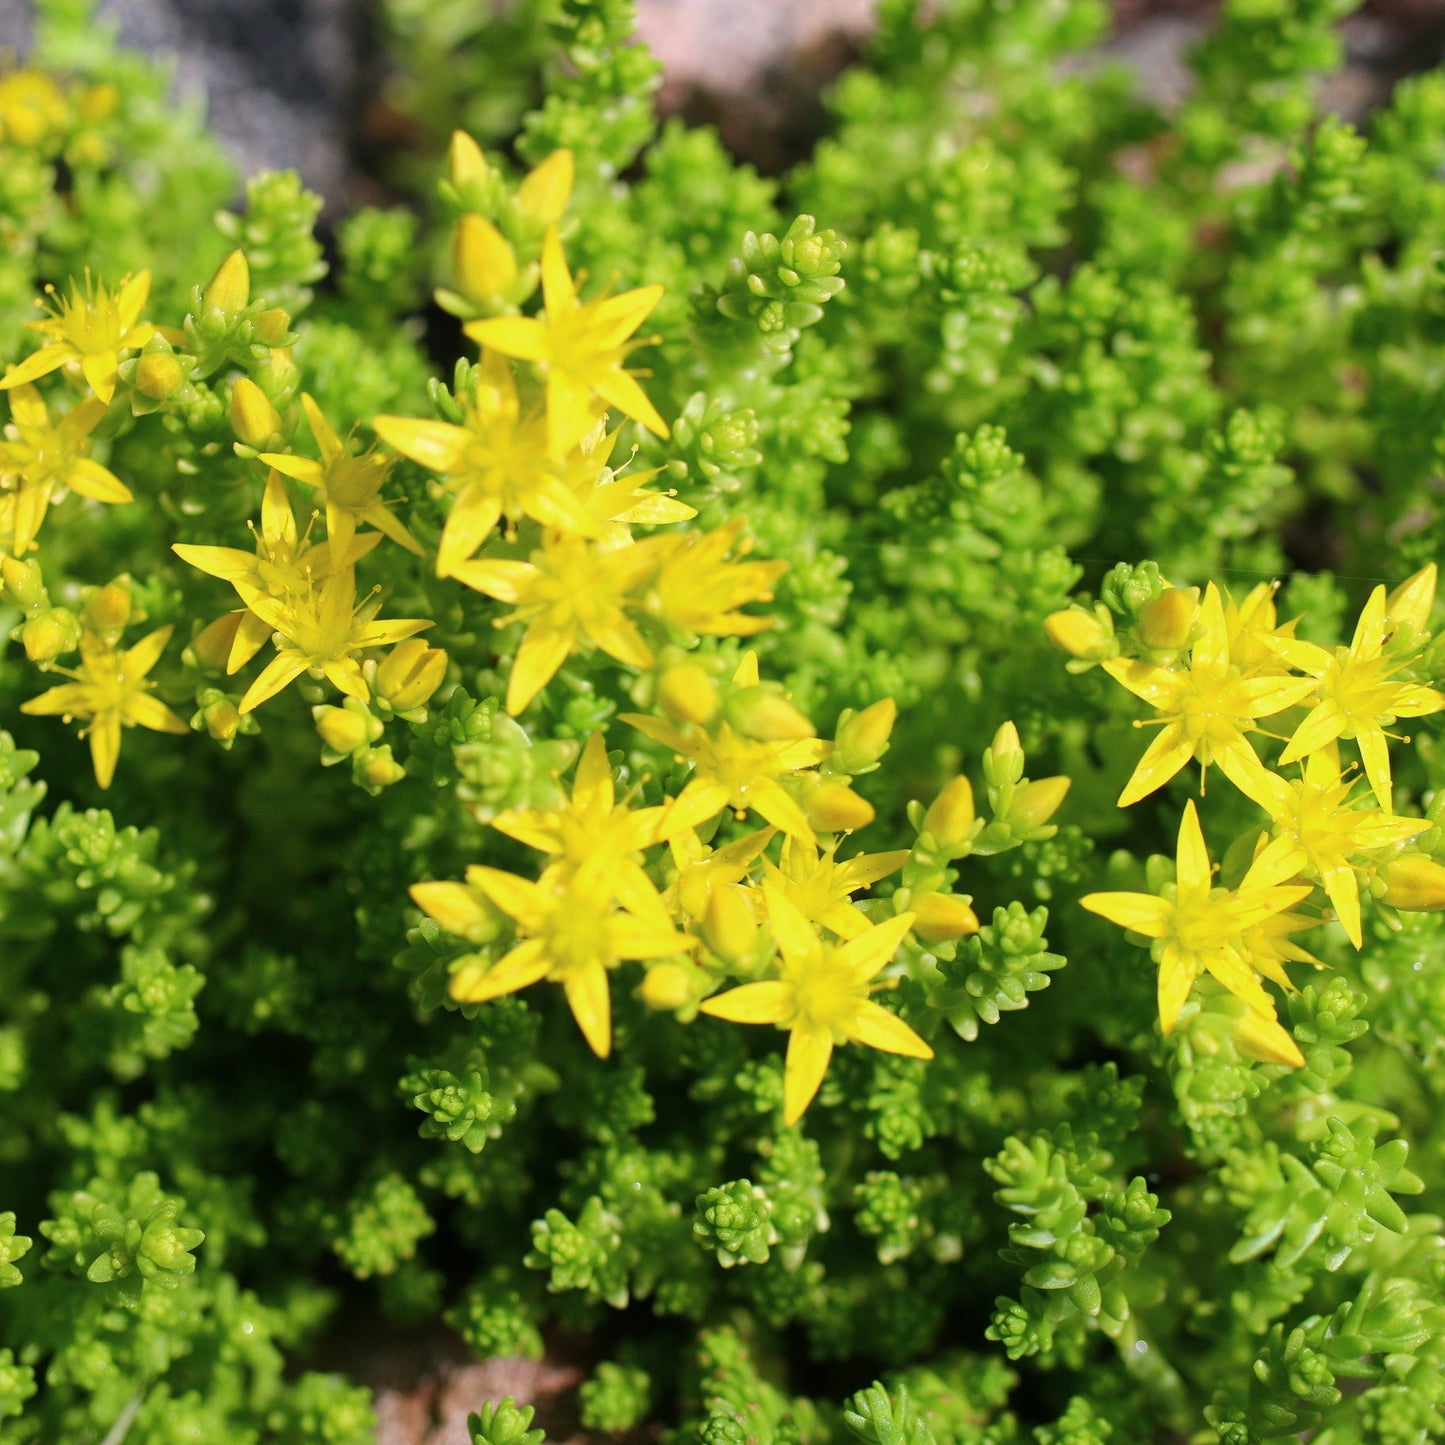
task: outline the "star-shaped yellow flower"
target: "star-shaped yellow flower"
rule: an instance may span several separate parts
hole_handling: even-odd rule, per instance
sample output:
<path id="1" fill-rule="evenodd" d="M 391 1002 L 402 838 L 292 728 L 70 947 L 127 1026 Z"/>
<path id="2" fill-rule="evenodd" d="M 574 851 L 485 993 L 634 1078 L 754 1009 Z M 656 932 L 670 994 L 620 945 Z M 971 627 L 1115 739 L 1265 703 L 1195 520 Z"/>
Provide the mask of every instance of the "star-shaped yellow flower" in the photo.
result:
<path id="1" fill-rule="evenodd" d="M 380 489 L 393 464 L 371 448 L 357 455 L 343 443 L 309 394 L 302 393 L 302 406 L 321 456 L 319 461 L 287 454 L 261 453 L 260 461 L 316 490 L 318 500 L 325 504 L 328 541 L 338 553 L 346 551 L 359 523 L 366 522 L 415 555 L 424 554 L 421 546 L 380 497 Z"/>
<path id="2" fill-rule="evenodd" d="M 469 866 L 466 881 L 514 920 L 520 941 L 496 963 L 466 963 L 452 976 L 450 993 L 461 1003 L 485 1002 L 522 989 L 544 978 L 561 984 L 575 1018 L 590 1047 L 600 1057 L 608 1057 L 611 1044 L 611 1014 L 607 972 L 622 960 L 645 960 L 688 950 L 696 940 L 675 930 L 658 894 L 651 886 L 630 892 L 626 904 L 614 904 L 607 859 L 597 859 L 577 869 L 554 865 L 536 883 L 491 867 Z M 472 904 L 463 885 L 423 884 L 412 889 L 413 900 L 432 916 L 447 915 L 447 886 L 458 891 L 454 911 L 461 917 Z"/>
<path id="3" fill-rule="evenodd" d="M 869 918 L 851 903 L 850 895 L 900 869 L 911 855 L 907 849 L 873 854 L 860 853 L 842 864 L 836 861 L 837 842 L 820 854 L 816 845 L 790 836 L 784 840 L 778 865 L 764 859 L 764 874 L 812 924 L 820 924 L 845 940 L 859 937 L 873 926 Z"/>
<path id="4" fill-rule="evenodd" d="M 1193 645 L 1187 670 L 1174 671 L 1135 660 L 1111 659 L 1100 664 L 1114 679 L 1159 711 L 1161 731 L 1145 752 L 1117 801 L 1124 808 L 1157 790 L 1195 757 L 1207 768 L 1216 763 L 1236 787 L 1267 809 L 1269 774 L 1245 737 L 1256 721 L 1300 702 L 1314 690 L 1314 679 L 1283 676 L 1245 677 L 1231 661 L 1224 610 L 1219 590 L 1211 583 L 1206 589 L 1199 616 L 1200 634 Z"/>
<path id="5" fill-rule="evenodd" d="M 784 1119 L 789 1126 L 801 1117 L 818 1090 L 835 1046 L 850 1041 L 891 1053 L 924 1060 L 933 1058 L 933 1049 L 900 1018 L 869 998 L 871 982 L 892 958 L 913 923 L 914 915 L 906 912 L 870 928 L 841 945 L 826 944 L 776 880 L 767 879 L 763 885 L 768 917 L 780 954 L 777 979 L 744 984 L 703 1002 L 699 1011 L 727 1021 L 752 1024 L 775 1023 L 790 1031 L 785 1067 Z"/>
<path id="6" fill-rule="evenodd" d="M 1158 999 L 1161 1027 L 1165 1034 L 1172 1032 L 1191 987 L 1206 971 L 1260 1014 L 1273 1018 L 1274 1006 L 1255 974 L 1245 940 L 1246 931 L 1282 913 L 1311 893 L 1311 886 L 1285 883 L 1298 872 L 1291 844 L 1277 840 L 1259 854 L 1235 891 L 1213 887 L 1211 865 L 1193 801 L 1186 803 L 1178 836 L 1175 886 L 1163 896 L 1126 892 L 1094 892 L 1081 899 L 1082 906 L 1118 925 L 1153 940 L 1151 951 L 1159 966 Z"/>
<path id="7" fill-rule="evenodd" d="M 1319 700 L 1295 731 L 1280 758 L 1281 765 L 1298 761 L 1342 738 L 1355 740 L 1367 778 L 1382 809 L 1388 814 L 1392 809 L 1392 776 L 1385 726 L 1399 717 L 1420 717 L 1445 708 L 1445 694 L 1424 685 L 1392 680 L 1402 662 L 1385 654 L 1387 606 L 1386 591 L 1383 585 L 1375 587 L 1362 612 L 1349 648 L 1328 649 L 1297 639 L 1277 639 L 1271 644 L 1284 659 L 1316 681 Z"/>
<path id="8" fill-rule="evenodd" d="M 659 437 L 670 436 L 669 428 L 634 377 L 622 364 L 631 351 L 647 342 L 629 339 L 660 300 L 664 289 L 661 285 L 646 286 L 584 304 L 580 303 L 555 225 L 544 237 L 541 262 L 544 309 L 542 318 L 500 317 L 469 322 L 463 329 L 470 338 L 505 355 L 540 364 L 546 370 L 548 435 L 552 453 L 560 457 L 579 441 L 598 419 L 597 399 L 636 420 Z"/>
<path id="9" fill-rule="evenodd" d="M 113 296 L 104 285 L 93 281 L 87 270 L 84 292 L 72 277 L 69 298 L 61 298 L 53 286 L 47 288 L 49 317 L 26 325 L 54 339 L 17 366 L 11 368 L 0 382 L 0 391 L 39 379 L 70 361 L 77 361 L 88 384 L 101 403 L 108 405 L 114 393 L 121 352 L 142 348 L 155 333 L 155 327 L 138 319 L 148 295 L 151 278 L 149 270 L 126 278 Z"/>
<path id="10" fill-rule="evenodd" d="M 110 787 L 120 750 L 122 726 L 140 725 L 154 730 L 178 734 L 189 732 L 186 723 L 150 693 L 155 684 L 146 678 L 162 654 L 173 629 L 165 625 L 122 652 L 92 634 L 82 634 L 80 646 L 81 661 L 78 669 L 54 668 L 74 680 L 51 688 L 20 706 L 26 714 L 89 717 L 88 737 L 96 779 L 102 788 Z"/>

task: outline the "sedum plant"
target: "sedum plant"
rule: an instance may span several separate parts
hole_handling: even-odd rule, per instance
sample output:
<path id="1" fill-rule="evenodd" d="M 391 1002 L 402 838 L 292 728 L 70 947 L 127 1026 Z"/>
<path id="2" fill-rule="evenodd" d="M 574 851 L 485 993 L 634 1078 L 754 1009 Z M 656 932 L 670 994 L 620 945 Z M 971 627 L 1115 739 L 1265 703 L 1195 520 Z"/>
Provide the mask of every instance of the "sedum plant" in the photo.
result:
<path id="1" fill-rule="evenodd" d="M 377 1416 L 343 1341 L 447 1330 L 479 1359 L 566 1353 L 585 1368 L 572 1409 L 591 1434 L 662 1430 L 669 1441 L 997 1445 L 1410 1444 L 1445 1433 L 1440 1162 L 1445 983 L 1440 504 L 1441 75 L 1409 78 L 1362 131 L 1314 110 L 1348 1 L 1225 3 L 1175 112 L 1142 101 L 1125 71 L 1070 59 L 1102 36 L 1108 12 L 1091 0 L 884 0 L 869 51 L 828 96 L 832 129 L 787 176 L 760 177 L 704 130 L 653 119 L 658 66 L 634 38 L 631 0 L 518 4 L 485 32 L 467 7 L 386 0 L 396 97 L 425 142 L 395 164 L 398 205 L 355 211 L 318 240 L 320 204 L 290 173 L 235 179 L 157 67 L 117 49 L 82 0 L 44 0 L 34 55 L 0 73 L 0 393 L 0 1090 L 0 1417 L 7 1442 L 368 1442 Z M 474 1442 L 537 1445 L 532 1403 L 504 1397 L 470 1415 Z"/>

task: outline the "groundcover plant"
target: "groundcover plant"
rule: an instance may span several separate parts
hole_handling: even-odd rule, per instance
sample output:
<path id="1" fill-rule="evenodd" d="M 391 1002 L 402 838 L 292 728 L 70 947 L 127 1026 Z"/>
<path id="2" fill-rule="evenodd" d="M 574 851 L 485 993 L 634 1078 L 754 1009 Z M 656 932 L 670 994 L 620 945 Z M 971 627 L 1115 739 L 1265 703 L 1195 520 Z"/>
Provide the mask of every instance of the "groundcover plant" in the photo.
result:
<path id="1" fill-rule="evenodd" d="M 712 132 L 654 120 L 658 66 L 631 38 L 631 0 L 524 1 L 486 23 L 468 7 L 388 0 L 395 95 L 421 142 L 393 164 L 399 205 L 342 216 L 323 252 L 315 198 L 289 173 L 235 180 L 160 68 L 117 49 L 81 0 L 45 0 L 34 55 L 0 73 L 0 570 L 0 1091 L 0 1433 L 7 1442 L 356 1442 L 376 1429 L 367 1386 L 329 1368 L 342 1327 L 376 1341 L 449 1333 L 477 1358 L 561 1354 L 586 1372 L 571 1408 L 584 1431 L 720 1445 L 1071 1445 L 1308 1439 L 1319 1445 L 1409 1445 L 1445 1436 L 1445 1256 L 1440 1231 L 1445 1012 L 1444 644 L 1434 638 L 1445 436 L 1445 75 L 1410 78 L 1360 131 L 1314 109 L 1348 0 L 1227 0 L 1169 115 L 1088 51 L 1109 15 L 1090 0 L 883 0 L 871 49 L 830 93 L 830 132 L 780 180 L 734 162 Z M 477 1400 L 474 1442 L 537 1445 L 528 1408 Z"/>

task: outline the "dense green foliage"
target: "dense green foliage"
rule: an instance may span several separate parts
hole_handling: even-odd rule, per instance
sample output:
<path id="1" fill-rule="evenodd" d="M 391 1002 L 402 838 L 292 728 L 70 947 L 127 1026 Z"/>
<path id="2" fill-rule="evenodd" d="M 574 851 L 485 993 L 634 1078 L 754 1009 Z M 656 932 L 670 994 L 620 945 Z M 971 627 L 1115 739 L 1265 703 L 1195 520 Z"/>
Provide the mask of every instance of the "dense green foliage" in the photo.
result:
<path id="1" fill-rule="evenodd" d="M 476 1356 L 539 1355 L 557 1338 L 588 1354 L 578 1416 L 599 1435 L 657 1422 L 703 1445 L 1131 1445 L 1170 1441 L 1409 1445 L 1445 1434 L 1445 926 L 1366 898 L 1363 950 L 1323 927 L 1309 945 L 1329 967 L 1282 1006 L 1305 1067 L 1258 1063 L 1238 1043 L 1236 1000 L 1206 983 L 1186 1026 L 1161 1036 L 1149 956 L 1077 903 L 1090 889 L 1152 890 L 1168 867 L 1191 770 L 1128 811 L 1114 804 L 1139 755 L 1138 704 L 1098 670 L 1070 670 L 1043 621 L 1079 597 L 1126 635 L 1165 587 L 1286 580 L 1280 607 L 1309 641 L 1342 642 L 1365 597 L 1442 555 L 1445 436 L 1445 72 L 1405 80 L 1363 133 L 1314 111 L 1314 79 L 1338 63 L 1343 0 L 1227 0 L 1176 115 L 1145 104 L 1122 69 L 1073 61 L 1107 26 L 1097 0 L 882 0 L 874 42 L 828 97 L 833 126 L 812 157 L 778 180 L 733 161 L 710 130 L 654 122 L 655 61 L 631 40 L 631 0 L 523 0 L 483 31 L 473 3 L 385 0 L 396 96 L 433 148 L 394 162 L 409 203 L 343 219 L 328 260 L 313 231 L 321 204 L 288 173 L 237 183 L 196 115 L 172 108 L 164 71 L 116 49 L 83 0 L 44 0 L 34 67 L 55 77 L 53 123 L 0 75 L 0 357 L 21 361 L 41 286 L 151 271 L 146 317 L 176 334 L 128 361 L 92 445 L 137 503 L 58 502 L 39 539 L 46 593 L 7 587 L 1 607 L 0 959 L 0 1437 L 7 1441 L 363 1445 L 375 1427 L 367 1390 L 317 1365 L 345 1312 L 386 1336 L 443 1320 Z M 367 713 L 319 681 L 275 701 L 244 717 L 202 634 L 230 594 L 172 554 L 172 544 L 246 546 L 269 452 L 308 447 L 303 391 L 341 435 L 381 414 L 460 421 L 477 350 L 425 296 L 457 283 L 448 258 L 455 217 L 483 211 L 536 260 L 516 180 L 564 146 L 577 166 L 563 237 L 584 292 L 662 285 L 639 358 L 668 440 L 625 422 L 620 450 L 716 529 L 742 519 L 756 559 L 785 562 L 764 632 L 659 647 L 659 662 L 699 661 L 740 718 L 790 704 L 839 742 L 822 784 L 862 794 L 878 816 L 843 852 L 909 850 L 861 907 L 873 925 L 958 884 L 987 924 L 972 935 L 904 945 L 888 1002 L 936 1057 L 840 1047 L 806 1116 L 785 1126 L 782 1039 L 644 992 L 634 955 L 612 974 L 612 1057 L 594 1056 L 554 987 L 459 1003 L 447 986 L 504 932 L 500 904 L 454 935 L 411 905 L 407 888 L 480 865 L 536 877 L 535 852 L 488 824 L 504 810 L 558 807 L 582 743 L 603 728 L 619 789 L 641 808 L 682 792 L 682 761 L 617 716 L 659 707 L 660 676 L 597 652 L 571 656 L 518 719 L 502 703 L 524 628 L 389 542 L 366 560 L 391 618 L 433 619 L 450 671 L 436 696 Z M 99 789 L 73 728 L 19 710 L 50 684 L 26 654 L 45 628 L 100 627 L 110 581 L 176 643 L 151 678 L 190 736 L 131 729 L 111 788 Z M 1445 857 L 1445 748 L 1429 716 L 1395 750 L 1395 809 L 1430 819 L 1419 845 Z M 447 512 L 424 467 L 400 461 L 401 517 L 433 552 Z M 927 806 L 960 771 L 979 787 L 983 831 L 953 847 Z M 437 184 L 451 127 L 467 128 L 492 159 L 494 193 Z M 529 1411 L 501 1401 L 471 1419 L 476 1442 L 538 1445 Z M 1057 821 L 1030 815 L 1009 719 L 1034 774 L 1074 780 Z M 892 698 L 900 710 L 886 758 L 848 736 L 849 712 Z M 1250 803 L 1210 775 L 1210 837 L 1249 834 Z M 232 306 L 206 284 L 233 247 L 246 253 L 250 289 Z M 236 419 L 242 377 L 273 407 L 282 434 Z M 748 646 L 775 689 L 726 689 Z M 717 957 L 739 933 L 700 924 Z M 1438 643 L 1412 675 L 1445 677 Z"/>

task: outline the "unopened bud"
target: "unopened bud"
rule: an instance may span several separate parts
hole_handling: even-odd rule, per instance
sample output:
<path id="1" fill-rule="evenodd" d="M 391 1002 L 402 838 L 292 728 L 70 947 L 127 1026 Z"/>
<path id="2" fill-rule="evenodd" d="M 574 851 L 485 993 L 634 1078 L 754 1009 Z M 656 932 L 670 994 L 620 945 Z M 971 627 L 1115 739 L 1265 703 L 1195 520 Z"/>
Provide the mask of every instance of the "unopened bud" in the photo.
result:
<path id="1" fill-rule="evenodd" d="M 252 333 L 256 341 L 269 347 L 281 347 L 290 332 L 291 320 L 290 314 L 282 307 L 271 307 L 262 311 L 255 316 L 252 322 Z"/>
<path id="2" fill-rule="evenodd" d="M 1053 645 L 1071 656 L 1090 661 L 1097 661 L 1113 656 L 1117 650 L 1117 644 L 1111 627 L 1107 626 L 1094 612 L 1075 606 L 1051 613 L 1044 621 L 1045 634 Z"/>
<path id="3" fill-rule="evenodd" d="M 816 829 L 831 833 L 852 831 L 864 827 L 874 820 L 876 813 L 872 805 L 846 785 L 835 781 L 825 781 L 812 791 L 806 800 L 805 811 L 810 822 Z"/>
<path id="4" fill-rule="evenodd" d="M 19 637 L 28 659 L 35 663 L 45 663 L 74 650 L 78 644 L 81 630 L 78 622 L 66 608 L 44 609 L 20 627 Z"/>
<path id="5" fill-rule="evenodd" d="M 1015 795 L 1007 818 L 1017 831 L 1030 830 L 1045 825 L 1062 804 L 1072 782 L 1067 776 L 1059 775 L 1030 782 Z"/>
<path id="6" fill-rule="evenodd" d="M 1383 900 L 1388 906 L 1407 911 L 1439 911 L 1445 908 L 1445 866 L 1425 854 L 1406 854 L 1388 861 L 1379 871 L 1379 876 L 1384 885 Z"/>
<path id="7" fill-rule="evenodd" d="M 369 755 L 364 755 L 361 765 L 361 774 L 367 784 L 376 788 L 387 787 L 401 780 L 405 775 L 405 769 L 393 758 L 389 744 L 370 751 Z"/>
<path id="8" fill-rule="evenodd" d="M 1186 646 L 1193 629 L 1198 606 L 1193 591 L 1176 588 L 1167 588 L 1140 609 L 1138 616 L 1138 633 L 1145 645 L 1154 649 L 1175 650 Z"/>
<path id="9" fill-rule="evenodd" d="M 773 688 L 759 685 L 735 694 L 729 701 L 729 714 L 737 727 L 746 737 L 763 742 L 790 742 L 815 736 L 813 725 L 802 713 Z"/>
<path id="10" fill-rule="evenodd" d="M 959 848 L 968 842 L 973 835 L 976 818 L 973 790 L 969 778 L 959 774 L 947 784 L 925 813 L 922 831 L 930 835 L 938 846 L 946 850 Z"/>
<path id="11" fill-rule="evenodd" d="M 216 671 L 225 670 L 236 634 L 244 615 L 242 611 L 235 611 L 221 616 L 206 626 L 194 639 L 191 645 L 198 663 L 205 668 Z"/>
<path id="12" fill-rule="evenodd" d="M 976 914 L 967 901 L 955 895 L 936 892 L 923 892 L 912 896 L 910 906 L 915 915 L 913 931 L 921 941 L 931 943 L 951 940 L 976 934 L 980 926 Z"/>
<path id="13" fill-rule="evenodd" d="M 1245 1056 L 1265 1063 L 1285 1066 L 1304 1067 L 1305 1059 L 1294 1039 L 1276 1020 L 1252 1008 L 1247 1008 L 1233 1024 L 1231 1031 L 1236 1046 Z"/>
<path id="14" fill-rule="evenodd" d="M 132 380 L 137 391 L 152 400 L 163 401 L 175 395 L 186 383 L 185 371 L 173 353 L 163 348 L 155 351 L 142 353 L 137 360 Z"/>
<path id="15" fill-rule="evenodd" d="M 491 170 L 480 148 L 475 141 L 463 131 L 455 130 L 452 135 L 448 149 L 447 164 L 447 176 L 452 186 L 459 190 L 473 183 L 486 184 L 491 176 Z"/>
<path id="16" fill-rule="evenodd" d="M 1431 561 L 1389 593 L 1386 602 L 1386 626 L 1391 630 L 1405 627 L 1412 638 L 1427 632 L 1434 603 L 1437 581 L 1437 565 Z"/>
<path id="17" fill-rule="evenodd" d="M 518 269 L 512 247 L 491 222 L 473 212 L 462 215 L 455 232 L 452 249 L 452 268 L 457 290 L 470 301 L 485 303 L 505 299 L 517 280 Z"/>
<path id="18" fill-rule="evenodd" d="M 838 769 L 850 774 L 857 774 L 876 765 L 887 750 L 891 733 L 897 717 L 897 706 L 893 699 L 885 698 L 856 713 L 845 714 L 837 730 L 833 760 Z"/>
<path id="19" fill-rule="evenodd" d="M 758 928 L 753 905 L 746 891 L 735 883 L 713 887 L 701 924 L 702 937 L 711 950 L 728 963 L 737 963 L 751 955 L 756 947 Z"/>
<path id="20" fill-rule="evenodd" d="M 1010 720 L 999 727 L 989 747 L 985 752 L 984 767 L 990 782 L 997 786 L 1017 783 L 1022 777 L 1025 757 L 1015 725 Z"/>
<path id="21" fill-rule="evenodd" d="M 242 377 L 233 386 L 229 410 L 229 418 L 233 430 L 240 441 L 258 451 L 267 449 L 271 444 L 282 442 L 282 421 L 275 408 L 265 394 L 250 378 Z"/>
<path id="22" fill-rule="evenodd" d="M 651 1009 L 670 1012 L 684 1007 L 697 998 L 700 972 L 696 967 L 668 960 L 657 963 L 647 969 L 639 990 L 642 1001 Z"/>
<path id="23" fill-rule="evenodd" d="M 574 181 L 575 167 L 572 151 L 559 148 L 531 171 L 521 184 L 517 193 L 517 208 L 526 219 L 539 230 L 558 223 L 567 209 Z"/>
<path id="24" fill-rule="evenodd" d="M 83 623 L 86 630 L 114 640 L 124 629 L 132 615 L 132 600 L 129 588 L 121 582 L 113 581 L 91 593 L 83 604 Z"/>
<path id="25" fill-rule="evenodd" d="M 207 732 L 215 740 L 225 743 L 235 738 L 241 722 L 241 716 L 235 703 L 227 697 L 219 696 L 201 706 L 201 715 Z"/>
<path id="26" fill-rule="evenodd" d="M 459 882 L 420 882 L 411 886 L 409 892 L 414 902 L 446 932 L 478 943 L 497 931 L 494 913 L 479 891 Z"/>
<path id="27" fill-rule="evenodd" d="M 716 714 L 719 704 L 718 689 L 707 671 L 698 664 L 687 662 L 665 668 L 659 675 L 657 687 L 658 700 L 669 715 L 678 721 L 705 724 Z"/>
<path id="28" fill-rule="evenodd" d="M 25 609 L 46 604 L 47 596 L 40 567 L 37 562 L 18 559 L 7 555 L 0 559 L 0 578 L 3 582 L 7 598 L 14 605 Z"/>
<path id="29" fill-rule="evenodd" d="M 250 291 L 249 265 L 241 249 L 235 249 L 224 259 L 203 292 L 203 305 L 206 311 L 218 311 L 229 316 L 240 312 L 248 304 Z"/>
<path id="30" fill-rule="evenodd" d="M 440 686 L 446 675 L 448 656 L 444 650 L 431 647 L 420 638 L 411 638 L 395 646 L 378 668 L 375 680 L 375 695 L 398 713 L 423 707 Z"/>
<path id="31" fill-rule="evenodd" d="M 318 735 L 331 752 L 341 755 L 349 755 L 377 740 L 383 731 L 379 720 L 367 713 L 345 707 L 319 706 L 312 709 Z"/>

